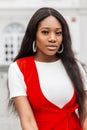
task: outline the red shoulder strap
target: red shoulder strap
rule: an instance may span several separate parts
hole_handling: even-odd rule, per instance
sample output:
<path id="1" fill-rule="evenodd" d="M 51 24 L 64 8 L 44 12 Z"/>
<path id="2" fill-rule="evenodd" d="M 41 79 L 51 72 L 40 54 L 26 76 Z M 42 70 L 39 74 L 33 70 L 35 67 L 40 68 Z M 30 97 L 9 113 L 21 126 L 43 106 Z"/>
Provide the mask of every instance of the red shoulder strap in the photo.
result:
<path id="1" fill-rule="evenodd" d="M 26 88 L 27 86 L 26 91 L 26 92 L 30 102 L 32 105 L 32 106 L 39 107 L 39 103 L 36 103 L 40 101 L 38 99 L 44 98 L 43 97 L 41 91 L 39 91 L 40 87 L 39 78 L 38 79 L 38 74 L 35 64 L 33 55 L 32 57 L 23 58 L 19 59 L 16 61 L 20 69 L 20 70 L 24 76 L 24 80 L 26 84 Z"/>
<path id="2" fill-rule="evenodd" d="M 16 60 L 17 63 L 20 69 L 20 70 L 24 76 L 25 83 L 26 83 L 27 89 L 28 91 L 28 87 L 30 90 L 30 87 L 34 86 L 38 86 L 39 84 L 38 75 L 34 60 L 34 57 L 32 56 L 24 58 L 23 58 Z"/>
<path id="3" fill-rule="evenodd" d="M 31 81 L 31 77 L 35 72 L 34 73 L 35 68 L 34 57 L 32 56 L 30 57 L 26 57 L 16 60 L 17 63 L 20 69 L 20 70 L 24 76 L 25 83 L 26 82 L 28 82 L 26 81 L 30 79 Z M 29 77 L 29 78 L 28 79 L 28 77 Z"/>

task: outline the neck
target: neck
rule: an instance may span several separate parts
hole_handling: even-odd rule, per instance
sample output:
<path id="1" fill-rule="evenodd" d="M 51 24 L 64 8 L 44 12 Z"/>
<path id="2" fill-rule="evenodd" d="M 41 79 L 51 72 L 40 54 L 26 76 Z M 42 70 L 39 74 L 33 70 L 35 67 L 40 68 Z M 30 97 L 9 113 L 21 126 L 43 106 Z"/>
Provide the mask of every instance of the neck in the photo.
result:
<path id="1" fill-rule="evenodd" d="M 60 57 L 52 56 L 41 57 L 37 55 L 34 56 L 34 57 L 36 61 L 45 62 L 53 62 L 58 60 L 59 58 Z"/>

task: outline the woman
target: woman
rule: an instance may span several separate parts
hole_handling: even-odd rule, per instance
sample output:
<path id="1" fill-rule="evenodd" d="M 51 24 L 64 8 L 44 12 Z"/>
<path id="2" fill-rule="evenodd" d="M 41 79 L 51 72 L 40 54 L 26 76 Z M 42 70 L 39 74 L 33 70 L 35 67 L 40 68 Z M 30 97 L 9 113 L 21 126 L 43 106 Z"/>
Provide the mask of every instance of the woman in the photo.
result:
<path id="1" fill-rule="evenodd" d="M 8 80 L 10 93 L 10 97 L 14 102 L 20 118 L 22 130 L 83 130 L 87 130 L 87 111 L 86 100 L 87 81 L 85 73 L 82 67 L 75 57 L 71 47 L 71 41 L 69 29 L 67 24 L 65 20 L 61 14 L 56 10 L 52 8 L 45 7 L 37 10 L 31 19 L 26 30 L 19 53 L 12 64 L 10 65 L 8 73 Z M 77 112 L 77 108 L 78 110 L 78 115 Z"/>

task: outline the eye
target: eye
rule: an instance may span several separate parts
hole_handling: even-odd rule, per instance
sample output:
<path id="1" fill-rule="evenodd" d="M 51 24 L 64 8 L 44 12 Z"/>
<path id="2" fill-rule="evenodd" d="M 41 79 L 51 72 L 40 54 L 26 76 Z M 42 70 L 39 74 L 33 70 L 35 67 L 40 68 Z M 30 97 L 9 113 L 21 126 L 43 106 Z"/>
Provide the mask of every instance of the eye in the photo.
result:
<path id="1" fill-rule="evenodd" d="M 58 32 L 55 33 L 60 36 L 61 34 L 62 36 L 62 31 Z"/>
<path id="2" fill-rule="evenodd" d="M 44 34 L 48 34 L 49 32 L 45 30 L 43 30 L 42 33 Z"/>

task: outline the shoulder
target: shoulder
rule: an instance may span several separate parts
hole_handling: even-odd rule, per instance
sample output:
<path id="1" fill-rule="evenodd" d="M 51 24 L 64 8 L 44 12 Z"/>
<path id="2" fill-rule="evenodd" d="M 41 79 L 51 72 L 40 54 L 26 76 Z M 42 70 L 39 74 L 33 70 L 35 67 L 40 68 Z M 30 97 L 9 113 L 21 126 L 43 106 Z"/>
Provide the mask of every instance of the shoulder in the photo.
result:
<path id="1" fill-rule="evenodd" d="M 14 62 L 10 64 L 8 70 L 8 75 L 14 75 L 14 73 L 20 74 L 21 72 L 18 65 L 17 66 L 17 62 Z"/>
<path id="2" fill-rule="evenodd" d="M 20 64 L 29 62 L 34 61 L 34 57 L 32 56 L 27 56 L 29 57 L 24 57 L 16 60 L 17 63 Z"/>
<path id="3" fill-rule="evenodd" d="M 16 60 L 15 62 L 16 62 L 20 69 L 22 69 L 28 66 L 33 64 L 34 60 L 34 57 L 32 56 L 27 56 L 29 57 L 24 57 Z"/>
<path id="4" fill-rule="evenodd" d="M 18 59 L 15 61 L 17 64 L 17 65 L 22 73 L 25 75 L 29 73 L 31 73 L 32 69 L 36 68 L 35 67 L 34 56 L 29 56 L 25 57 Z"/>
<path id="5" fill-rule="evenodd" d="M 8 71 L 8 85 L 10 94 L 10 98 L 12 98 L 18 96 L 26 96 L 26 85 L 24 79 L 24 77 L 19 68 L 17 64 L 17 62 L 14 62 L 10 64 Z"/>

